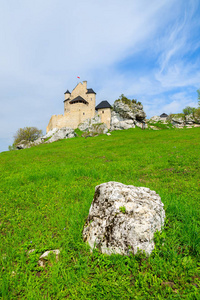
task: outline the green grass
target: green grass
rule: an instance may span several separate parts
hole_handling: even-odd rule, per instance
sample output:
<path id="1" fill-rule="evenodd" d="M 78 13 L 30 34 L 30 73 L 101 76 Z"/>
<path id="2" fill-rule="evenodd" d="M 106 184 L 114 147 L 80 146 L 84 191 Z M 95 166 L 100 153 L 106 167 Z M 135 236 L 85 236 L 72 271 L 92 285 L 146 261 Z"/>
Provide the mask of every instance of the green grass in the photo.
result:
<path id="1" fill-rule="evenodd" d="M 200 248 L 200 184 L 199 180 L 200 160 L 200 128 L 191 129 L 151 131 L 136 129 L 112 132 L 111 136 L 104 135 L 85 139 L 79 137 L 18 151 L 5 152 L 0 154 L 0 272 L 0 299 L 146 299 L 199 299 L 200 264 L 199 260 Z M 140 252 L 136 256 L 104 255 L 95 250 L 92 254 L 82 239 L 82 231 L 93 198 L 95 186 L 108 181 L 116 181 L 137 186 L 144 186 L 156 191 L 160 195 L 166 211 L 166 219 L 164 231 L 155 235 L 155 249 L 149 258 Z M 37 263 L 40 256 L 45 250 L 60 249 L 59 262 L 52 256 L 47 260 L 45 268 L 39 267 Z M 28 254 L 30 249 L 35 249 L 34 253 Z"/>
<path id="2" fill-rule="evenodd" d="M 174 126 L 169 122 L 163 123 L 162 121 L 158 121 L 156 122 L 148 122 L 148 127 L 150 129 L 149 127 L 152 126 L 153 126 L 159 129 L 174 129 Z"/>

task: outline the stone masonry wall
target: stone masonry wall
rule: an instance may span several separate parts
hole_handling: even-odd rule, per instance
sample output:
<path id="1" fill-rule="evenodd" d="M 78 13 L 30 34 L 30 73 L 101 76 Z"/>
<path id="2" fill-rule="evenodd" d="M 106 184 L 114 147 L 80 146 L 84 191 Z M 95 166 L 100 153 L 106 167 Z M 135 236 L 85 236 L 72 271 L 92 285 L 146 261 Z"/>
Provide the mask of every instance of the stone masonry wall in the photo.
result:
<path id="1" fill-rule="evenodd" d="M 110 129 L 111 115 L 111 109 L 109 108 L 101 108 L 103 109 L 98 109 L 98 115 L 99 115 L 101 119 L 101 123 L 105 123 L 106 124 L 108 129 Z"/>

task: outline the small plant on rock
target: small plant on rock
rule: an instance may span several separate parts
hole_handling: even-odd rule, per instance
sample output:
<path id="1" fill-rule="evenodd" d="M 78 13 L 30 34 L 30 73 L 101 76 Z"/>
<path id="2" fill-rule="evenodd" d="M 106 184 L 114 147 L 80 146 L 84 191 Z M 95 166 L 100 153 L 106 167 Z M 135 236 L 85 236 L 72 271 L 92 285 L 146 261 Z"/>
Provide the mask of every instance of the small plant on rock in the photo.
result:
<path id="1" fill-rule="evenodd" d="M 126 213 L 126 209 L 123 205 L 122 207 L 119 207 L 119 209 L 124 215 Z"/>

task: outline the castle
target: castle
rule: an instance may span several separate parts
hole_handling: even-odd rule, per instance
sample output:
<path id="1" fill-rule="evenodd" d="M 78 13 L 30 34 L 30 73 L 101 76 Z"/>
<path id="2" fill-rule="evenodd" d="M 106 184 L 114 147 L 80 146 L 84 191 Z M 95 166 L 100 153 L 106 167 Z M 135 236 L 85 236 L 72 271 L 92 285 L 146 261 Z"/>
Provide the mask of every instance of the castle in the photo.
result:
<path id="1" fill-rule="evenodd" d="M 111 105 L 107 101 L 103 101 L 95 107 L 96 103 L 96 93 L 91 88 L 87 89 L 87 81 L 83 81 L 83 83 L 79 82 L 70 94 L 69 89 L 63 94 L 65 95 L 64 104 L 64 115 L 54 115 L 52 116 L 46 129 L 47 133 L 54 128 L 58 128 L 69 127 L 75 129 L 77 128 L 79 124 L 83 122 L 87 119 L 93 118 L 97 114 L 101 117 L 101 122 L 106 124 L 109 130 L 110 127 L 111 113 Z"/>

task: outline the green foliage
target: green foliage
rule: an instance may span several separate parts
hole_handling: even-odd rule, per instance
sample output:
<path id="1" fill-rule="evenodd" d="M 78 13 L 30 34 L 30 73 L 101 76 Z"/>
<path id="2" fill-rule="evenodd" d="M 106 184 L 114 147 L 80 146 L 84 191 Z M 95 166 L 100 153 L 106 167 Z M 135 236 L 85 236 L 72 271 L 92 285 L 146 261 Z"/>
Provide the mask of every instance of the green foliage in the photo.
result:
<path id="1" fill-rule="evenodd" d="M 169 122 L 163 123 L 162 121 L 159 121 L 155 122 L 148 122 L 148 127 L 151 126 L 153 126 L 159 129 L 172 129 L 174 128 L 172 124 Z"/>
<path id="2" fill-rule="evenodd" d="M 44 142 L 46 142 L 50 139 L 51 139 L 52 136 L 46 138 L 45 137 Z"/>
<path id="3" fill-rule="evenodd" d="M 126 213 L 126 209 L 123 205 L 122 207 L 119 207 L 119 209 L 124 215 Z"/>
<path id="4" fill-rule="evenodd" d="M 16 150 L 16 148 L 15 144 L 10 145 L 8 146 L 8 150 L 11 151 Z"/>
<path id="5" fill-rule="evenodd" d="M 18 144 L 20 141 L 24 140 L 28 142 L 32 141 L 32 142 L 36 140 L 37 139 L 42 136 L 42 131 L 35 127 L 25 127 L 18 129 L 18 130 L 14 136 L 14 145 Z"/>
<path id="6" fill-rule="evenodd" d="M 197 90 L 198 98 L 199 101 L 198 102 L 199 107 L 200 105 L 200 89 Z"/>
<path id="7" fill-rule="evenodd" d="M 180 118 L 184 120 L 185 120 L 185 114 L 183 113 L 178 113 L 176 114 L 170 114 L 167 119 L 170 121 L 173 119 L 171 118 Z"/>
<path id="8" fill-rule="evenodd" d="M 194 117 L 198 119 L 200 119 L 200 107 L 198 108 L 197 108 L 194 114 Z"/>
<path id="9" fill-rule="evenodd" d="M 125 94 L 121 94 L 121 96 L 115 101 L 118 102 L 116 101 L 121 101 L 125 104 L 126 104 L 131 107 L 132 104 L 136 104 L 141 105 L 141 102 L 137 102 L 137 100 L 135 99 L 129 100 L 131 99 L 129 99 L 125 96 L 123 95 Z"/>
<path id="10" fill-rule="evenodd" d="M 184 108 L 183 111 L 184 115 L 188 115 L 192 114 L 194 117 L 194 114 L 196 110 L 196 108 L 188 106 Z"/>
<path id="11" fill-rule="evenodd" d="M 78 138 L 63 140 L 50 144 L 45 144 L 21 151 L 0 152 L 0 295 L 0 299 L 153 299 L 199 299 L 200 256 L 200 193 L 198 184 L 200 164 L 199 157 L 200 147 L 199 140 L 200 128 L 176 130 L 144 131 L 137 129 L 112 132 L 111 136 L 106 135 L 88 139 Z M 95 186 L 108 181 L 115 181 L 136 186 L 144 186 L 156 191 L 161 197 L 166 213 L 164 230 L 155 234 L 155 248 L 149 258 L 140 251 L 135 255 L 130 251 L 130 256 L 112 255 L 103 255 L 97 249 L 91 253 L 89 247 L 82 241 L 82 232 L 94 194 Z M 58 262 L 53 255 L 45 263 L 44 268 L 38 266 L 39 256 L 47 250 L 60 249 L 60 253 Z M 30 254 L 27 252 L 32 249 L 36 250 Z"/>
<path id="12" fill-rule="evenodd" d="M 76 134 L 76 137 L 81 137 L 82 133 L 83 135 L 83 130 L 82 132 L 79 128 L 77 128 L 74 130 Z"/>

